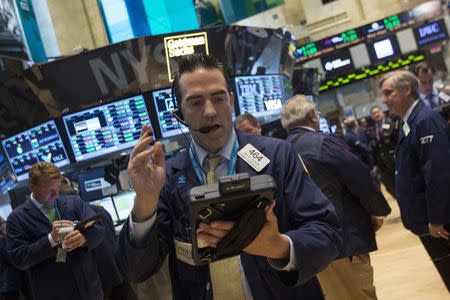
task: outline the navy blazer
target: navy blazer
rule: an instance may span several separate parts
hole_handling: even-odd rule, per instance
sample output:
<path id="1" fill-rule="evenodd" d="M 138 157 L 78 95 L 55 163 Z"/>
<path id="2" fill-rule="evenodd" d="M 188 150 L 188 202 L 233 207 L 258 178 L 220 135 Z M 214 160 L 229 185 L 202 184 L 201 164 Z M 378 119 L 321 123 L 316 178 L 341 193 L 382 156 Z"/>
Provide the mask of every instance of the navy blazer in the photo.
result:
<path id="1" fill-rule="evenodd" d="M 336 256 L 341 246 L 341 238 L 339 232 L 339 222 L 332 205 L 319 189 L 304 172 L 291 145 L 283 140 L 251 135 L 237 131 L 237 135 L 240 149 L 249 143 L 270 159 L 270 162 L 259 174 L 238 156 L 236 168 L 236 173 L 248 172 L 250 175 L 269 174 L 273 176 L 278 187 L 275 194 L 276 204 L 274 212 L 277 217 L 280 232 L 289 236 L 293 242 L 298 269 L 290 272 L 274 270 L 268 263 L 266 258 L 245 254 L 241 255 L 242 265 L 254 299 L 322 299 L 322 295 L 315 275 L 326 267 Z M 160 194 L 156 223 L 148 233 L 144 245 L 137 245 L 130 240 L 127 221 L 120 234 L 118 258 L 125 273 L 131 281 L 142 281 L 159 269 L 168 253 L 174 299 L 212 299 L 212 293 L 208 266 L 194 267 L 180 261 L 175 256 L 173 238 L 190 243 L 189 222 L 189 192 L 191 188 L 200 185 L 193 168 L 187 151 L 182 151 L 166 162 L 166 183 Z"/>
<path id="2" fill-rule="evenodd" d="M 90 300 L 103 299 L 102 285 L 97 270 L 95 260 L 90 252 L 99 245 L 104 236 L 104 227 L 98 223 L 91 229 L 87 230 L 85 234 L 87 245 L 68 253 L 66 263 L 55 263 L 57 247 L 52 248 L 47 236 L 52 231 L 52 226 L 47 217 L 28 198 L 25 202 L 13 211 L 7 219 L 7 248 L 12 261 L 19 269 L 29 272 L 30 283 L 34 299 L 58 300 L 56 299 L 75 300 L 83 299 Z M 55 201 L 62 219 L 76 221 L 95 215 L 90 206 L 77 196 L 61 196 Z"/>
<path id="3" fill-rule="evenodd" d="M 335 206 L 338 215 L 341 221 L 343 244 L 339 257 L 346 257 L 365 254 L 377 249 L 374 231 L 372 225 L 371 216 L 387 216 L 391 210 L 386 200 L 372 179 L 368 167 L 352 154 L 343 140 L 332 135 L 312 131 L 299 127 L 289 131 L 288 141 L 292 141 L 299 133 L 304 135 L 295 143 L 294 148 L 302 157 L 310 173 L 313 180 L 327 197 Z"/>
<path id="4" fill-rule="evenodd" d="M 407 121 L 410 131 L 406 136 L 402 134 L 396 149 L 396 194 L 400 208 L 402 220 L 406 228 L 419 235 L 428 233 L 428 223 L 437 224 L 450 224 L 450 131 L 449 126 L 442 116 L 428 107 L 420 100 L 413 110 Z"/>
<path id="5" fill-rule="evenodd" d="M 344 139 L 354 154 L 361 159 L 362 163 L 363 162 L 370 167 L 373 167 L 374 161 L 373 162 L 372 148 L 363 140 L 362 140 L 360 135 L 350 130 L 347 130 L 347 132 L 344 136 Z"/>

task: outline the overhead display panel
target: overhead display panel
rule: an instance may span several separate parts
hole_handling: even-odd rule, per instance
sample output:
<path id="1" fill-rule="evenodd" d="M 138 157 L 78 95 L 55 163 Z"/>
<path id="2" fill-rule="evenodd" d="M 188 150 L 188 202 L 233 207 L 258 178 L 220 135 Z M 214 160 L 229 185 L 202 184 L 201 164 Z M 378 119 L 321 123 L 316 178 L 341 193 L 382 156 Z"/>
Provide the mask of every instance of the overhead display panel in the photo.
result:
<path id="1" fill-rule="evenodd" d="M 320 59 L 322 63 L 323 70 L 325 71 L 326 78 L 333 78 L 353 72 L 355 69 L 352 58 L 348 49 L 341 49 L 332 52 L 332 53 L 323 56 L 322 55 Z"/>
<path id="2" fill-rule="evenodd" d="M 381 38 L 369 41 L 367 45 L 368 50 L 372 65 L 376 65 L 389 60 L 392 60 L 401 56 L 399 45 L 397 39 L 395 35 L 388 36 L 384 36 Z"/>
<path id="3" fill-rule="evenodd" d="M 11 168 L 16 176 L 18 181 L 26 180 L 28 177 L 28 171 L 34 163 L 41 161 L 50 162 L 59 167 L 63 167 L 71 163 L 70 162 L 67 153 L 62 141 L 55 122 L 52 120 L 41 125 L 32 128 L 2 141 L 2 145 L 10 163 Z"/>
<path id="4" fill-rule="evenodd" d="M 414 28 L 414 33 L 417 43 L 419 47 L 430 44 L 438 42 L 449 38 L 446 26 L 442 19 Z"/>

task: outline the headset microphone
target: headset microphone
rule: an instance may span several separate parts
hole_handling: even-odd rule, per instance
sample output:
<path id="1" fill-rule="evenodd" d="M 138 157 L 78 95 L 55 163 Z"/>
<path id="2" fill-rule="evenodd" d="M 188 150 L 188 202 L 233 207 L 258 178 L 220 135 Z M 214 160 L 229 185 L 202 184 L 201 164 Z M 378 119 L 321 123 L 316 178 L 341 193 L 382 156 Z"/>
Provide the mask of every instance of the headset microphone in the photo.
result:
<path id="1" fill-rule="evenodd" d="M 199 133 L 205 134 L 209 133 L 212 129 L 212 127 L 204 126 L 206 127 L 201 127 L 197 129 L 193 128 L 185 122 L 185 121 L 180 109 L 177 108 L 172 111 L 172 114 L 176 120 L 190 129 L 194 131 L 201 132 Z"/>

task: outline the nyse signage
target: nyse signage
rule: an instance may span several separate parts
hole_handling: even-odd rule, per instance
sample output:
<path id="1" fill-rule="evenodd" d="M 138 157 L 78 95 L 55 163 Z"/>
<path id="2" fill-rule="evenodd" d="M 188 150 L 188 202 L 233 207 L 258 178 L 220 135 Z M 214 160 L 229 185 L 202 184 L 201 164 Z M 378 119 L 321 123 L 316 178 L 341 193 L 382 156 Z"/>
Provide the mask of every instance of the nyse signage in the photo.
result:
<path id="1" fill-rule="evenodd" d="M 174 80 L 172 76 L 177 69 L 176 58 L 196 53 L 204 53 L 209 54 L 208 41 L 206 32 L 195 33 L 187 34 L 165 37 L 164 40 L 166 54 L 167 68 L 170 83 Z"/>
<path id="2" fill-rule="evenodd" d="M 414 28 L 414 33 L 416 38 L 417 44 L 421 46 L 444 40 L 448 38 L 448 33 L 444 22 L 442 19 L 437 21 L 424 25 Z"/>

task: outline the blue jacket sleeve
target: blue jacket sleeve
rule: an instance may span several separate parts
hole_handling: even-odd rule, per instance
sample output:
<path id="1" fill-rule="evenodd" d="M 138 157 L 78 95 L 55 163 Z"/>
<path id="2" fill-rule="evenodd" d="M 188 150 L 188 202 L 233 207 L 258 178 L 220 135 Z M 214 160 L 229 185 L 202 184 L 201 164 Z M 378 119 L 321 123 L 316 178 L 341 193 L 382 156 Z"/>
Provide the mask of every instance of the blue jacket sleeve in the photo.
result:
<path id="1" fill-rule="evenodd" d="M 426 197 L 428 213 L 428 222 L 434 224 L 445 224 L 449 222 L 450 208 L 450 141 L 450 130 L 448 125 L 438 121 L 436 118 L 428 118 L 418 124 L 417 138 L 419 146 L 419 158 L 426 187 Z"/>
<path id="2" fill-rule="evenodd" d="M 330 202 L 304 171 L 298 159 L 294 149 L 290 146 L 285 149 L 280 149 L 277 153 L 278 161 L 285 173 L 280 172 L 277 180 L 278 190 L 282 191 L 282 199 L 277 199 L 277 206 L 280 206 L 276 210 L 280 231 L 290 237 L 294 245 L 298 276 L 294 284 L 296 285 L 305 283 L 321 271 L 338 255 L 342 242 L 340 234 L 340 227 L 338 219 L 333 206 Z"/>

